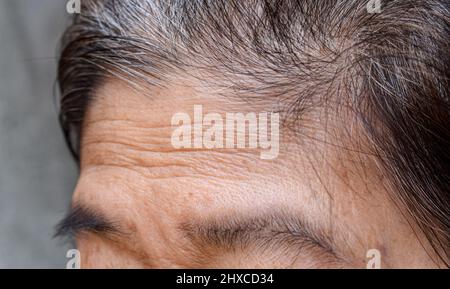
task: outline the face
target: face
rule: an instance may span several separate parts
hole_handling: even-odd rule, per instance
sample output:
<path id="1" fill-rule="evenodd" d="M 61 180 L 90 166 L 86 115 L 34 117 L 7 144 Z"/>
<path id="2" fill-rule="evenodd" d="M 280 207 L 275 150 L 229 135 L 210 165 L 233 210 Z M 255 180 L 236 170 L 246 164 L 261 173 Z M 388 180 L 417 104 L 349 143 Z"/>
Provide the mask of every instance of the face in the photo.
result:
<path id="1" fill-rule="evenodd" d="M 351 118 L 344 121 L 317 110 L 306 114 L 299 120 L 297 132 L 293 133 L 292 128 L 281 126 L 278 157 L 269 160 L 261 159 L 259 149 L 238 149 L 174 148 L 170 140 L 174 129 L 171 123 L 172 115 L 181 112 L 193 114 L 194 105 L 203 104 L 203 113 L 256 112 L 271 110 L 263 104 L 256 105 L 229 97 L 191 80 L 181 79 L 171 83 L 170 88 L 149 88 L 136 90 L 119 81 L 106 83 L 96 91 L 95 101 L 91 103 L 86 115 L 81 144 L 81 173 L 73 198 L 73 205 L 78 225 L 74 230 L 83 268 L 225 268 L 316 268 L 365 267 L 372 257 L 367 255 L 368 250 L 375 249 L 380 253 L 381 267 L 431 267 L 435 266 L 402 211 L 393 203 L 385 177 L 378 169 L 375 157 L 348 148 L 356 144 L 349 140 L 358 135 L 357 125 L 351 130 L 353 135 L 343 133 Z"/>

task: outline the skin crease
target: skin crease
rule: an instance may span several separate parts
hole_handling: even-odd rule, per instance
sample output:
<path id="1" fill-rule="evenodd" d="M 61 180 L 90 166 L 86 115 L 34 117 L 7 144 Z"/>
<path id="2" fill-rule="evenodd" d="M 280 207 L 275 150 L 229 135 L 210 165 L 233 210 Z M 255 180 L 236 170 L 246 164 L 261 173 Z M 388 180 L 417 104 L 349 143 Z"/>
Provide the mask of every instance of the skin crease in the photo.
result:
<path id="1" fill-rule="evenodd" d="M 105 236 L 88 233 L 80 233 L 76 239 L 81 255 L 81 268 L 218 268 L 229 267 L 252 268 L 365 268 L 368 260 L 365 253 L 370 249 L 378 249 L 381 253 L 381 267 L 386 268 L 437 267 L 419 240 L 404 217 L 388 195 L 389 186 L 377 167 L 375 158 L 369 155 L 345 151 L 316 140 L 327 137 L 328 143 L 337 142 L 348 145 L 358 143 L 336 138 L 347 122 L 316 110 L 304 116 L 302 135 L 294 136 L 285 129 L 280 130 L 280 150 L 278 158 L 271 160 L 259 159 L 260 149 L 173 149 L 170 140 L 173 129 L 171 122 L 172 115 L 178 112 L 188 112 L 192 117 L 194 104 L 203 104 L 203 113 L 217 112 L 223 115 L 227 112 L 268 111 L 268 107 L 240 103 L 237 99 L 227 98 L 191 79 L 176 79 L 164 88 L 146 88 L 138 91 L 117 80 L 112 80 L 99 87 L 86 115 L 81 146 L 81 174 L 73 196 L 73 202 L 85 204 L 114 219 L 127 234 L 123 237 Z M 196 221 L 229 216 L 250 216 L 258 212 L 276 210 L 293 213 L 318 224 L 331 236 L 336 244 L 337 259 L 315 249 L 289 250 L 275 244 L 263 250 L 257 246 L 231 251 L 211 246 L 198 247 L 178 230 L 179 225 L 187 220 Z"/>

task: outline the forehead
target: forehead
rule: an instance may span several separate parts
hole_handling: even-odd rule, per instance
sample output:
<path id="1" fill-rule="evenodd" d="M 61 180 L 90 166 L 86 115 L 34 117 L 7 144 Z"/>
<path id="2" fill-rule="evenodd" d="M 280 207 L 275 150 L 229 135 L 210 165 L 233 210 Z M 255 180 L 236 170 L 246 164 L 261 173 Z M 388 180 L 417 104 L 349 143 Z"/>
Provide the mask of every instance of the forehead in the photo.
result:
<path id="1" fill-rule="evenodd" d="M 245 112 L 249 110 L 222 98 L 209 95 L 205 97 L 197 90 L 188 87 L 177 87 L 169 89 L 156 89 L 146 93 L 136 91 L 125 85 L 111 83 L 98 91 L 96 100 L 91 106 L 86 116 L 82 140 L 81 179 L 95 175 L 88 183 L 95 183 L 103 186 L 113 200 L 117 196 L 134 196 L 142 206 L 155 206 L 151 211 L 166 211 L 179 217 L 225 213 L 235 210 L 257 210 L 273 206 L 289 206 L 293 200 L 298 200 L 306 206 L 321 206 L 328 201 L 329 196 L 320 193 L 310 194 L 312 184 L 297 182 L 298 177 L 308 173 L 291 162 L 295 155 L 288 152 L 293 148 L 284 150 L 276 160 L 270 161 L 261 160 L 258 151 L 247 149 L 175 149 L 171 143 L 172 126 L 171 121 L 172 116 L 179 112 L 193 113 L 193 105 L 202 103 L 204 112 L 225 113 L 229 111 Z M 279 174 L 285 176 L 280 181 Z"/>
<path id="2" fill-rule="evenodd" d="M 404 223 L 400 219 L 381 185 L 383 179 L 374 168 L 373 160 L 367 156 L 361 163 L 361 155 L 339 154 L 334 149 L 317 142 L 312 151 L 282 137 L 278 159 L 268 161 L 260 159 L 257 151 L 246 149 L 175 149 L 170 142 L 172 132 L 171 119 L 174 114 L 180 112 L 192 113 L 194 104 L 202 104 L 206 111 L 220 113 L 258 109 L 247 106 L 243 110 L 242 105 L 188 85 L 175 85 L 169 89 L 151 89 L 145 92 L 132 89 L 120 82 L 107 84 L 100 89 L 86 116 L 81 145 L 81 176 L 74 196 L 75 202 L 82 202 L 101 210 L 111 212 L 126 225 L 128 229 L 136 232 L 135 246 L 146 248 L 155 259 L 167 260 L 161 252 L 167 252 L 167 248 L 180 248 L 187 244 L 177 229 L 185 220 L 201 220 L 231 215 L 250 216 L 257 212 L 280 210 L 291 212 L 318 224 L 339 243 L 343 252 L 364 258 L 367 248 L 386 247 L 383 240 L 389 240 L 396 235 L 409 232 Z M 159 250 L 155 244 L 165 244 L 166 249 Z M 182 249 L 172 255 L 182 254 Z M 356 166 L 356 159 L 362 164 Z"/>

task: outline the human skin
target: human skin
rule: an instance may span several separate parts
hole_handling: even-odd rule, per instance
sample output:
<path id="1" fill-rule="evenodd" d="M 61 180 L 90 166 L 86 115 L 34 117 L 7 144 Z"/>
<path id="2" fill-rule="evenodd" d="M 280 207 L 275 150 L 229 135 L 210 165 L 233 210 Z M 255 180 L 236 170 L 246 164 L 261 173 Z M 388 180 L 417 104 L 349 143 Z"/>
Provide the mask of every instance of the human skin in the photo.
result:
<path id="1" fill-rule="evenodd" d="M 77 247 L 80 251 L 82 268 L 274 268 L 365 268 L 368 261 L 366 254 L 369 249 L 376 249 L 381 253 L 381 268 L 425 268 L 437 266 L 423 237 L 413 226 L 404 212 L 393 200 L 393 191 L 378 165 L 376 156 L 342 148 L 362 143 L 351 138 L 365 139 L 358 133 L 357 124 L 350 124 L 351 117 L 338 118 L 319 109 L 306 114 L 297 125 L 302 128 L 301 133 L 291 133 L 287 127 L 281 130 L 279 156 L 272 160 L 261 160 L 259 149 L 175 149 L 171 144 L 171 117 L 180 111 L 192 114 L 194 104 L 201 104 L 205 113 L 248 112 L 268 111 L 266 104 L 256 105 L 223 95 L 190 79 L 178 79 L 162 88 L 148 87 L 137 90 L 118 80 L 109 80 L 99 87 L 85 117 L 81 145 L 80 177 L 73 196 L 73 203 L 88 207 L 114 222 L 122 232 L 115 234 L 87 231 L 78 232 L 76 236 Z M 287 241 L 276 238 L 259 238 L 251 233 L 243 244 L 230 246 L 196 237 L 196 232 L 181 229 L 221 220 L 249 220 L 270 215 L 275 219 L 293 216 L 314 229 L 320 228 L 331 245 L 325 248 L 310 240 Z M 350 137 L 343 133 L 349 125 L 355 126 Z M 266 233 L 274 229 L 260 228 L 254 231 Z M 343 146 L 329 145 L 337 142 Z"/>

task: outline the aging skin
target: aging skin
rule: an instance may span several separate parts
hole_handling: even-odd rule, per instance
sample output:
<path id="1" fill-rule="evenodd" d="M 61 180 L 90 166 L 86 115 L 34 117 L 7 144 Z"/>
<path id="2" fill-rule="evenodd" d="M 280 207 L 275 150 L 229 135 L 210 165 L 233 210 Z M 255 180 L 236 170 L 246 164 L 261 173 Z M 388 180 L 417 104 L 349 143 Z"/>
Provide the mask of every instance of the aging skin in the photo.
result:
<path id="1" fill-rule="evenodd" d="M 191 112 L 195 104 L 201 104 L 206 112 L 226 113 L 236 111 L 267 111 L 270 107 L 240 102 L 234 98 L 228 98 L 193 81 L 184 79 L 172 83 L 165 88 L 148 88 L 136 90 L 119 81 L 109 81 L 97 90 L 95 100 L 91 103 L 85 119 L 81 148 L 81 173 L 73 198 L 73 204 L 92 212 L 98 223 L 110 226 L 108 230 L 83 228 L 77 230 L 76 241 L 81 254 L 82 268 L 172 268 L 176 267 L 309 268 L 365 268 L 368 260 L 365 253 L 372 248 L 380 251 L 382 268 L 435 267 L 421 236 L 416 235 L 401 210 L 393 203 L 385 177 L 378 169 L 376 157 L 330 144 L 356 144 L 338 133 L 353 124 L 323 113 L 318 109 L 304 116 L 299 125 L 300 133 L 291 133 L 288 127 L 281 130 L 279 156 L 272 160 L 262 160 L 258 149 L 175 149 L 171 144 L 171 118 L 177 112 Z"/>

